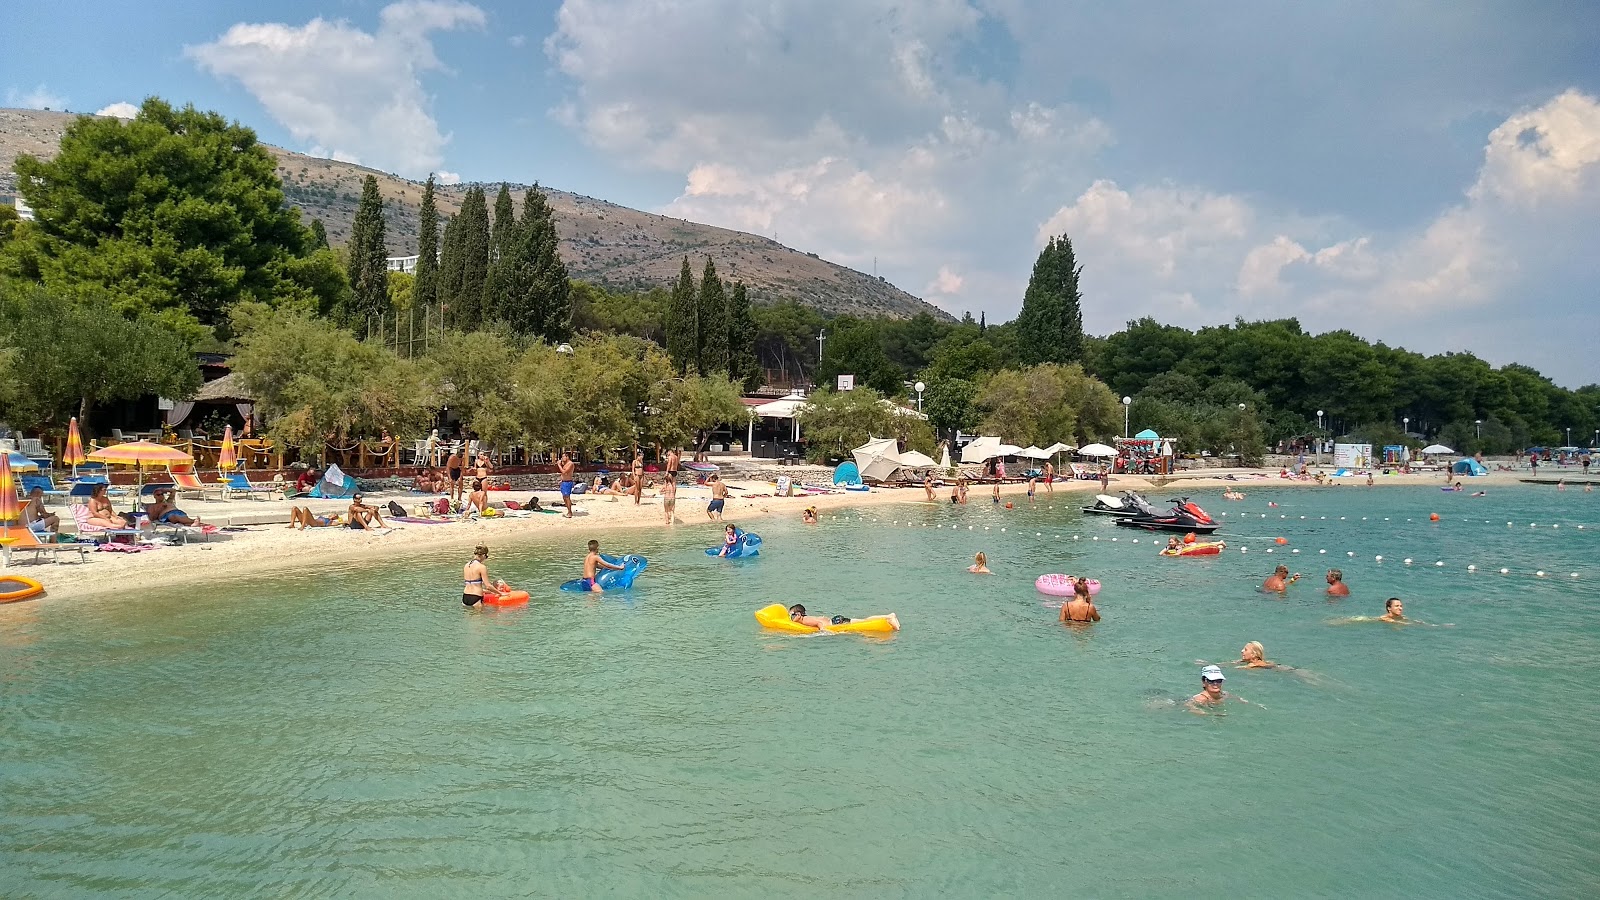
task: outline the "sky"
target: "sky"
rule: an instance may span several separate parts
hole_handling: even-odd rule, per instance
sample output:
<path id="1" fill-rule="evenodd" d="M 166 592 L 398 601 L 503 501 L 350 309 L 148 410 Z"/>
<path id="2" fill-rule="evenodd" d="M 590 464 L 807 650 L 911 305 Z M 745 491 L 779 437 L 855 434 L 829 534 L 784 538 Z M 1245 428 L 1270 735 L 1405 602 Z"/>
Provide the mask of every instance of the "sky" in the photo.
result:
<path id="1" fill-rule="evenodd" d="M 126 114 L 147 95 L 216 110 L 289 149 L 353 161 L 418 179 L 533 182 L 657 213 L 753 232 L 886 279 L 952 313 L 1014 318 L 1036 255 L 1051 235 L 1069 235 L 1080 259 L 1085 330 L 1104 335 L 1143 315 L 1187 327 L 1294 316 L 1312 333 L 1339 329 L 1425 353 L 1469 351 L 1495 364 L 1530 364 L 1569 388 L 1600 381 L 1600 355 L 1600 3 L 1352 0 L 1336 3 L 1017 0 L 566 0 L 558 3 L 499 0 L 283 0 L 245 4 L 11 0 L 0 77 L 4 105 Z"/>

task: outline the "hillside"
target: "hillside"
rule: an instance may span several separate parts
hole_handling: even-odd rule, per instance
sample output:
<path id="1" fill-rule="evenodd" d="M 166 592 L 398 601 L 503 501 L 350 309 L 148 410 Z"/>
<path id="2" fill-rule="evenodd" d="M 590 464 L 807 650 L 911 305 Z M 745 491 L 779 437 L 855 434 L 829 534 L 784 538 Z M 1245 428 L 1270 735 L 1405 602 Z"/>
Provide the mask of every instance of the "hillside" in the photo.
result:
<path id="1" fill-rule="evenodd" d="M 616 290 L 669 286 L 677 279 L 685 253 L 697 275 L 709 255 L 724 279 L 745 281 L 758 303 L 790 298 L 826 313 L 870 314 L 906 319 L 923 311 L 947 319 L 946 313 L 883 280 L 795 250 L 764 237 L 643 212 L 545 186 L 562 240 L 561 251 L 572 276 Z M 289 201 L 299 206 L 308 220 L 320 217 L 334 245 L 346 240 L 366 174 L 375 175 L 388 205 L 386 220 L 391 255 L 415 254 L 422 184 L 387 173 L 272 147 Z M 47 157 L 54 154 L 64 131 L 76 115 L 49 111 L 0 109 L 0 195 L 14 192 L 13 164 L 19 154 Z M 457 212 L 467 186 L 436 187 L 436 201 L 443 216 Z M 512 185 L 520 208 L 520 185 Z M 491 206 L 496 185 L 489 185 Z"/>

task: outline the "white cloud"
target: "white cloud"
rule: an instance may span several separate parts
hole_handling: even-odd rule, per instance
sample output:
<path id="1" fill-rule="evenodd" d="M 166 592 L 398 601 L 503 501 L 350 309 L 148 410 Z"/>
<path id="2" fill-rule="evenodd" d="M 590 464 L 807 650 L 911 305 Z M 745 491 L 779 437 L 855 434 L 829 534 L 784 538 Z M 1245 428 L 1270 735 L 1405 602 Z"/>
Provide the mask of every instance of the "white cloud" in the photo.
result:
<path id="1" fill-rule="evenodd" d="M 6 105 L 17 108 L 34 109 L 65 110 L 69 99 L 51 91 L 43 83 L 30 90 L 7 89 Z"/>
<path id="2" fill-rule="evenodd" d="M 510 36 L 507 40 L 511 47 L 520 49 L 525 46 L 527 39 L 525 35 L 519 34 Z"/>
<path id="3" fill-rule="evenodd" d="M 132 119 L 136 117 L 139 111 L 139 107 L 131 103 L 123 101 L 110 104 L 93 113 L 97 116 L 104 116 L 122 119 Z"/>
<path id="4" fill-rule="evenodd" d="M 185 48 L 188 56 L 213 75 L 237 79 L 296 139 L 317 147 L 334 147 L 334 158 L 358 159 L 414 177 L 439 167 L 448 138 L 438 129 L 419 75 L 442 68 L 428 36 L 433 31 L 485 25 L 484 11 L 461 0 L 404 0 L 381 9 L 378 30 L 369 34 L 345 22 L 316 18 L 299 27 L 278 23 L 234 25 L 214 42 Z"/>
<path id="5" fill-rule="evenodd" d="M 1531 206 L 1547 200 L 1569 199 L 1587 187 L 1594 188 L 1600 165 L 1600 105 L 1595 98 L 1570 89 L 1540 107 L 1514 115 L 1490 133 L 1485 162 L 1477 183 L 1469 193 L 1474 202 L 1492 198 Z"/>
<path id="6" fill-rule="evenodd" d="M 940 267 L 934 279 L 924 290 L 928 294 L 948 296 L 961 294 L 965 281 L 962 276 L 956 273 L 949 265 Z"/>
<path id="7" fill-rule="evenodd" d="M 461 183 L 461 176 L 457 173 L 441 170 L 435 173 L 436 182 L 441 185 L 457 185 Z"/>

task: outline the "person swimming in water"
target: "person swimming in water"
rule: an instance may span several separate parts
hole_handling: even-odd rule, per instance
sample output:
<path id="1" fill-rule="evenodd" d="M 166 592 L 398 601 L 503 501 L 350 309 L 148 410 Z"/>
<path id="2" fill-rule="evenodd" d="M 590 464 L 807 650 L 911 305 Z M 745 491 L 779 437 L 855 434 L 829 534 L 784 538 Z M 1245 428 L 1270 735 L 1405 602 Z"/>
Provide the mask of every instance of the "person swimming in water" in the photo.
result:
<path id="1" fill-rule="evenodd" d="M 1288 567 L 1280 564 L 1276 568 L 1273 574 L 1264 581 L 1261 587 L 1262 591 L 1272 593 L 1285 593 L 1287 588 L 1301 577 L 1298 573 L 1291 576 Z"/>
<path id="2" fill-rule="evenodd" d="M 1341 619 L 1331 620 L 1329 624 L 1350 624 L 1370 622 L 1381 622 L 1398 625 L 1419 625 L 1431 627 L 1450 627 L 1437 625 L 1406 617 L 1404 612 L 1402 599 L 1396 597 L 1392 597 L 1386 600 L 1384 614 L 1378 617 L 1358 616 Z"/>
<path id="3" fill-rule="evenodd" d="M 584 572 L 581 581 L 582 590 L 597 593 L 604 592 L 597 579 L 599 569 L 604 569 L 620 571 L 625 567 L 607 561 L 599 554 L 599 542 L 595 540 L 590 540 L 587 545 L 588 552 L 584 562 Z"/>
<path id="4" fill-rule="evenodd" d="M 1059 622 L 1074 624 L 1090 624 L 1100 621 L 1101 617 L 1095 605 L 1089 588 L 1088 579 L 1082 577 L 1074 579 L 1074 596 L 1062 605 L 1058 618 Z"/>
<path id="5" fill-rule="evenodd" d="M 474 549 L 473 558 L 464 566 L 463 573 L 464 583 L 462 601 L 464 606 L 471 607 L 483 601 L 486 587 L 492 586 L 499 593 L 507 592 L 511 588 L 504 581 L 492 582 L 486 566 L 489 550 L 486 545 L 479 545 Z"/>
<path id="6" fill-rule="evenodd" d="M 1225 691 L 1223 687 L 1226 679 L 1220 667 L 1215 665 L 1207 665 L 1201 669 L 1202 690 L 1187 701 L 1186 705 L 1192 712 L 1204 714 L 1209 710 L 1219 709 L 1229 700 L 1236 700 L 1242 703 L 1249 703 L 1243 698 Z"/>
<path id="7" fill-rule="evenodd" d="M 1181 549 L 1182 545 L 1178 537 L 1174 536 L 1170 536 L 1167 545 L 1166 549 L 1170 551 L 1177 551 Z"/>
<path id="8" fill-rule="evenodd" d="M 987 566 L 987 558 L 984 552 L 980 551 L 975 554 L 975 561 L 973 565 L 968 567 L 967 572 L 975 574 L 982 574 L 991 575 L 993 574 Z"/>
<path id="9" fill-rule="evenodd" d="M 1241 655 L 1235 667 L 1243 669 L 1257 668 L 1274 669 L 1287 669 L 1287 668 L 1265 658 L 1263 644 L 1258 641 L 1250 641 L 1240 651 Z"/>
<path id="10" fill-rule="evenodd" d="M 1327 572 L 1326 579 L 1328 586 L 1326 593 L 1332 597 L 1347 597 L 1350 593 L 1349 587 L 1344 583 L 1342 571 L 1334 567 Z"/>
<path id="11" fill-rule="evenodd" d="M 803 524 L 812 525 L 818 524 L 818 515 L 815 507 L 807 507 L 803 512 Z"/>
<path id="12" fill-rule="evenodd" d="M 808 615 L 805 607 L 800 604 L 793 604 L 788 610 L 790 620 L 798 624 L 816 628 L 825 633 L 830 633 L 830 627 L 856 621 L 884 620 L 889 622 L 893 630 L 900 631 L 900 624 L 897 617 L 894 613 L 872 616 L 857 620 L 838 615 L 829 618 L 825 617 Z"/>

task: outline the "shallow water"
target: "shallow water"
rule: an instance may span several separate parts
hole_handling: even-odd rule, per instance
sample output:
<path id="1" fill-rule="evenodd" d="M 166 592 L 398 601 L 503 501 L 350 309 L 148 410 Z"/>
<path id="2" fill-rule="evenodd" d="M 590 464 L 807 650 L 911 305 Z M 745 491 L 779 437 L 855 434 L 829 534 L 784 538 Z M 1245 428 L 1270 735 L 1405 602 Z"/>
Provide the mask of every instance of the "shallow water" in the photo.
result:
<path id="1" fill-rule="evenodd" d="M 1049 509 L 893 505 L 832 515 L 811 529 L 789 520 L 753 523 L 767 542 L 756 561 L 708 560 L 714 529 L 603 535 L 608 550 L 645 552 L 652 566 L 631 594 L 594 599 L 555 592 L 581 561 L 580 539 L 491 558 L 491 572 L 521 585 L 545 585 L 526 609 L 464 611 L 456 597 L 460 559 L 439 557 L 111 602 L 18 604 L 0 609 L 0 896 L 273 896 L 1165 896 L 1570 897 L 1600 893 L 1597 796 L 1600 495 L 1498 488 L 1482 499 L 1411 488 L 1276 490 L 1249 487 L 1245 502 L 1196 497 L 1224 521 L 1231 550 L 1220 558 L 1160 559 L 1150 538 L 1080 515 L 1066 498 Z M 891 639 L 763 634 L 750 614 L 764 603 L 798 601 L 829 615 L 897 611 L 906 628 Z M 1198 690 L 1198 660 L 1225 662 L 1252 638 L 1301 673 L 1229 671 L 1228 688 L 1252 703 L 1196 717 L 1171 703 Z M 1060 626 L 1031 582 L 1050 570 L 1102 578 L 1102 623 L 1087 630 Z M 1338 618 L 1378 614 L 1387 596 L 1403 596 L 1408 616 L 1452 627 L 1329 624 Z M 1254 590 L 1275 562 L 1309 574 L 1281 600 Z M 1318 593 L 1327 566 L 1343 567 L 1355 596 L 1332 604 Z M 982 579 L 962 571 L 979 548 L 999 575 Z"/>

